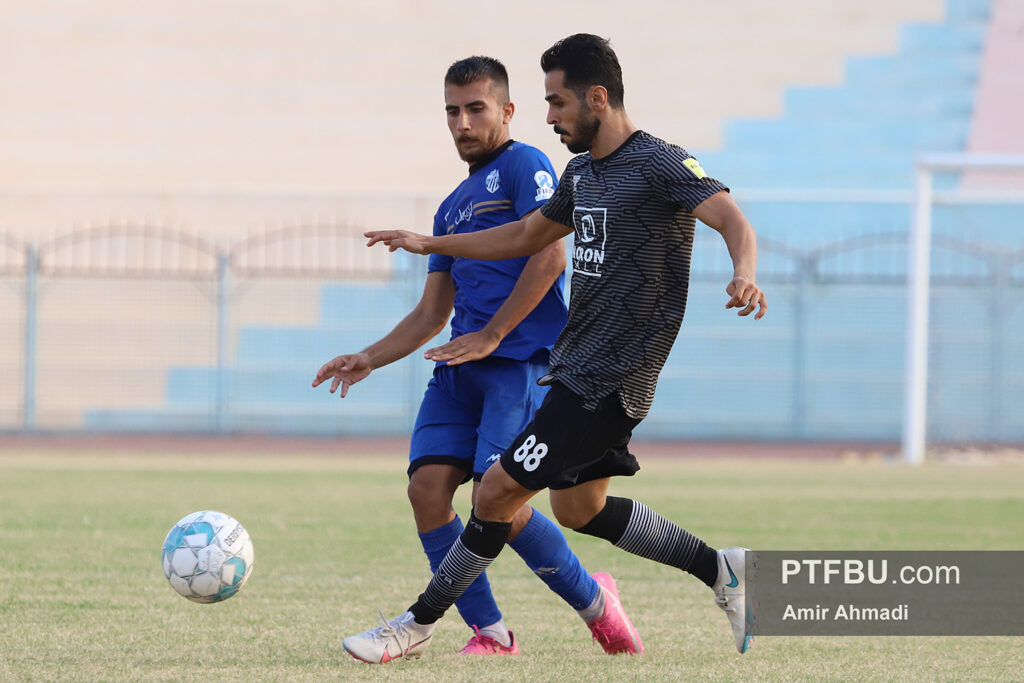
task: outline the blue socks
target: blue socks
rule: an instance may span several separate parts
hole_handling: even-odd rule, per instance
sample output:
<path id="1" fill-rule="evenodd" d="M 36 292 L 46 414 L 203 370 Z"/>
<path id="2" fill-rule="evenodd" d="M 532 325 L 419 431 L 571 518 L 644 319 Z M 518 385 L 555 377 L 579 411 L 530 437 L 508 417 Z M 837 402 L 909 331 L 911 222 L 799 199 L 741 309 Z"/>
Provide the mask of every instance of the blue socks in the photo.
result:
<path id="1" fill-rule="evenodd" d="M 526 563 L 547 586 L 578 611 L 586 609 L 593 603 L 599 592 L 599 586 L 581 565 L 578 559 L 569 547 L 562 531 L 535 508 L 531 519 L 516 538 L 508 544 Z"/>
<path id="2" fill-rule="evenodd" d="M 502 616 L 490 590 L 489 582 L 485 573 L 481 573 L 469 586 L 456 601 L 455 605 L 466 624 L 470 626 L 485 627 L 500 621 Z M 428 532 L 419 534 L 422 546 L 428 557 L 431 571 L 435 572 L 448 551 L 464 530 L 461 520 L 457 515 L 454 520 L 443 526 Z"/>

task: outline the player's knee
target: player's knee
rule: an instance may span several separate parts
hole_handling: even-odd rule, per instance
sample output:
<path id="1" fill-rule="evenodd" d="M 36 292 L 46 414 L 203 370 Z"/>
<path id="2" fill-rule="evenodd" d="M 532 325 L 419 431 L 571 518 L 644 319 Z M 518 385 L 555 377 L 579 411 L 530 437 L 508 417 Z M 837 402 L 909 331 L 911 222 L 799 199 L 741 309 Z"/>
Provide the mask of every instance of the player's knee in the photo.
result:
<path id="1" fill-rule="evenodd" d="M 561 525 L 577 530 L 591 522 L 606 507 L 608 478 L 586 482 L 566 489 L 551 490 L 550 499 L 553 513 Z"/>
<path id="2" fill-rule="evenodd" d="M 407 489 L 408 499 L 416 512 L 441 509 L 447 510 L 451 505 L 455 488 L 445 485 L 435 477 L 431 477 L 424 472 L 417 470 L 410 479 Z"/>
<path id="3" fill-rule="evenodd" d="M 604 498 L 587 495 L 574 495 L 575 492 L 583 493 L 583 489 L 570 489 L 564 491 L 552 492 L 550 501 L 553 513 L 560 524 L 571 529 L 578 529 L 588 524 L 604 508 Z"/>
<path id="4" fill-rule="evenodd" d="M 475 508 L 478 518 L 490 521 L 512 522 L 519 509 L 536 493 L 522 487 L 497 465 L 488 469 L 481 482 L 477 491 Z"/>
<path id="5" fill-rule="evenodd" d="M 436 496 L 436 495 L 414 480 L 410 480 L 407 490 L 407 495 L 411 505 L 414 510 L 419 510 L 430 506 L 431 502 Z"/>
<path id="6" fill-rule="evenodd" d="M 552 511 L 559 524 L 565 527 L 573 529 L 578 529 L 584 526 L 594 518 L 600 511 L 591 507 L 585 506 L 568 505 L 564 504 L 558 505 L 552 500 Z"/>

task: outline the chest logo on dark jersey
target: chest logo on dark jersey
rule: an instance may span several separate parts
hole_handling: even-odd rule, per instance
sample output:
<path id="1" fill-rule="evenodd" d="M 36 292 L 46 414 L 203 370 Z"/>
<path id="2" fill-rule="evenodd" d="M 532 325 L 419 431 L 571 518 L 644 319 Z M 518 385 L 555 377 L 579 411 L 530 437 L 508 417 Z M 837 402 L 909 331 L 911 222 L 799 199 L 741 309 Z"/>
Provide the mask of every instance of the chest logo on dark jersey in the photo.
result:
<path id="1" fill-rule="evenodd" d="M 485 180 L 485 186 L 488 192 L 494 193 L 500 188 L 500 175 L 498 169 L 493 169 L 487 176 Z"/>
<path id="2" fill-rule="evenodd" d="M 575 243 L 573 251 L 573 264 L 574 272 L 583 275 L 594 277 L 600 277 L 605 259 L 607 209 L 599 207 L 591 208 L 576 206 L 574 210 L 573 217 L 575 232 Z"/>

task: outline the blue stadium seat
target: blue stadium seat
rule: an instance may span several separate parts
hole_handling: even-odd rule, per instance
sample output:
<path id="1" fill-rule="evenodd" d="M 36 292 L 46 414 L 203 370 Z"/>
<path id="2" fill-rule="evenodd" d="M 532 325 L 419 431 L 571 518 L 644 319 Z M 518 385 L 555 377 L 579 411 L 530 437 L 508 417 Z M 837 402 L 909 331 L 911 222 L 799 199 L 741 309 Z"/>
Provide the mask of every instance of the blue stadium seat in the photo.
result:
<path id="1" fill-rule="evenodd" d="M 355 283 L 335 284 L 325 284 L 320 289 L 320 319 L 325 322 L 336 321 L 351 322 L 353 310 L 358 312 L 358 317 L 362 318 L 371 312 L 372 316 L 389 322 L 388 330 L 410 311 L 419 298 L 420 288 L 395 288 L 393 280 L 374 284 L 364 285 Z"/>
<path id="2" fill-rule="evenodd" d="M 923 151 L 958 150 L 966 147 L 969 119 L 951 117 L 927 121 L 863 116 L 856 118 L 812 117 L 804 118 L 788 117 L 781 120 L 747 120 L 730 122 L 726 125 L 724 135 L 727 149 L 757 151 L 766 155 L 777 154 L 772 161 L 786 163 L 790 156 L 814 152 L 827 163 L 841 164 L 845 161 L 841 155 L 853 153 L 858 160 L 865 160 L 871 155 L 882 153 L 891 157 L 901 152 L 904 160 L 912 160 L 915 153 Z"/>
<path id="3" fill-rule="evenodd" d="M 840 151 L 832 150 L 830 154 L 815 153 L 812 141 L 806 141 L 803 150 L 794 152 L 778 149 L 768 152 L 756 149 L 737 152 L 716 152 L 697 154 L 702 166 L 710 175 L 723 181 L 742 195 L 743 190 L 780 188 L 831 189 L 880 189 L 909 188 L 913 177 L 913 160 L 911 155 L 893 153 L 880 148 L 873 154 L 856 155 L 856 148 Z"/>
<path id="4" fill-rule="evenodd" d="M 991 8 L 991 0 L 946 0 L 946 22 L 982 21 L 986 19 L 990 16 Z"/>
<path id="5" fill-rule="evenodd" d="M 882 86 L 874 88 L 870 96 L 844 87 L 816 87 L 800 86 L 787 89 L 783 98 L 786 114 L 797 118 L 822 117 L 868 117 L 890 118 L 953 117 L 960 119 L 971 116 L 975 89 L 973 83 L 951 85 L 936 81 L 917 88 L 913 97 L 908 97 L 904 87 Z"/>
<path id="6" fill-rule="evenodd" d="M 984 20 L 939 24 L 908 24 L 901 28 L 900 54 L 912 54 L 941 52 L 946 53 L 950 51 L 980 53 L 984 45 L 988 27 Z"/>
<path id="7" fill-rule="evenodd" d="M 292 362 L 298 358 L 305 358 L 316 369 L 320 364 L 341 353 L 359 351 L 388 332 L 398 320 L 387 321 L 364 317 L 362 313 L 354 315 L 350 312 L 346 325 L 333 321 L 329 327 L 307 328 L 282 328 L 246 327 L 239 330 L 237 344 L 237 361 L 247 363 L 260 361 L 267 362 L 283 361 Z"/>
<path id="8" fill-rule="evenodd" d="M 847 63 L 846 76 L 847 87 L 865 90 L 865 95 L 869 95 L 871 89 L 879 86 L 912 87 L 937 81 L 952 87 L 974 84 L 977 75 L 981 55 L 975 53 L 945 53 L 905 58 L 895 57 L 860 57 L 852 59 Z M 906 93 L 907 98 L 913 96 L 913 91 Z"/>

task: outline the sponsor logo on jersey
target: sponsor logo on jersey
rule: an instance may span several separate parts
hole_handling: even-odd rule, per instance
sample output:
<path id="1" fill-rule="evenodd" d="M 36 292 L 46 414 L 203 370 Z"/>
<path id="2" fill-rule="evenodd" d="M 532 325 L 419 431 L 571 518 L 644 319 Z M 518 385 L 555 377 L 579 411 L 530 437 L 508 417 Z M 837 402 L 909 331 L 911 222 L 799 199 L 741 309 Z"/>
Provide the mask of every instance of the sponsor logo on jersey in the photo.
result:
<path id="1" fill-rule="evenodd" d="M 573 186 L 573 190 L 576 191 L 581 178 L 579 175 L 574 175 L 572 178 Z"/>
<path id="2" fill-rule="evenodd" d="M 591 208 L 576 206 L 574 210 L 573 217 L 575 232 L 575 244 L 573 250 L 573 263 L 574 273 L 600 278 L 605 255 L 607 209 L 599 207 Z"/>
<path id="3" fill-rule="evenodd" d="M 474 211 L 474 205 L 471 200 L 464 208 L 460 209 L 453 223 L 447 226 L 446 231 L 449 234 L 453 233 L 461 222 L 470 220 L 472 218 Z M 450 210 L 446 215 L 446 222 L 449 218 Z"/>
<path id="4" fill-rule="evenodd" d="M 487 176 L 485 180 L 485 187 L 489 193 L 494 193 L 500 188 L 500 174 L 498 169 L 493 169 Z"/>
<path id="5" fill-rule="evenodd" d="M 535 173 L 534 180 L 538 187 L 535 198 L 535 201 L 545 200 L 551 197 L 554 192 L 554 181 L 552 177 L 547 171 L 542 170 Z"/>

